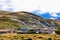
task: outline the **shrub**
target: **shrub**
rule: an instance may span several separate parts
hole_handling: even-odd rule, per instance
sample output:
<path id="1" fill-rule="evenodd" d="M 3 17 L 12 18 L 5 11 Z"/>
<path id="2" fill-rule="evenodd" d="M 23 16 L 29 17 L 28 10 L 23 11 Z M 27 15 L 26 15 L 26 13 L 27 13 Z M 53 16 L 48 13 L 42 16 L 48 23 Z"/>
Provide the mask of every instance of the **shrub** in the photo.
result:
<path id="1" fill-rule="evenodd" d="M 60 30 L 55 30 L 56 35 L 57 34 L 60 34 Z"/>
<path id="2" fill-rule="evenodd" d="M 52 38 L 48 38 L 47 40 L 52 40 Z"/>

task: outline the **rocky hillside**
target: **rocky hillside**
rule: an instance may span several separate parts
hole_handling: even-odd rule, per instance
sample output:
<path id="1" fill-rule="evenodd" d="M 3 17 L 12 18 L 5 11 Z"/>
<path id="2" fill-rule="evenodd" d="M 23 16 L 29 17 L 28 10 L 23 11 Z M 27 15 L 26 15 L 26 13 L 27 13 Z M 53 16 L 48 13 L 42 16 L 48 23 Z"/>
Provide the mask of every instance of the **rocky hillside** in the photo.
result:
<path id="1" fill-rule="evenodd" d="M 55 20 L 49 19 L 45 19 L 41 17 L 36 15 L 29 12 L 23 12 L 25 11 L 18 12 L 14 12 L 2 11 L 0 9 L 0 29 L 13 28 L 53 28 L 57 29 L 58 28 L 59 30 L 60 26 L 60 22 L 59 22 Z"/>

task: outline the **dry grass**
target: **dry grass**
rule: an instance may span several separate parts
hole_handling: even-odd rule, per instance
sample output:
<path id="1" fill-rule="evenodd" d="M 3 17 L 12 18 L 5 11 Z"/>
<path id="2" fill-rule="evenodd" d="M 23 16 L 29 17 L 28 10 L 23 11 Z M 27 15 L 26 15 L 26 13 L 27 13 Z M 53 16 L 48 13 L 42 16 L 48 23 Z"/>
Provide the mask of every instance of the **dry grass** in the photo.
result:
<path id="1" fill-rule="evenodd" d="M 1 39 L 6 40 L 28 40 L 26 39 L 31 38 L 33 40 L 48 40 L 48 38 L 51 38 L 53 40 L 60 40 L 60 35 L 54 34 L 0 34 L 0 40 L 3 40 Z"/>

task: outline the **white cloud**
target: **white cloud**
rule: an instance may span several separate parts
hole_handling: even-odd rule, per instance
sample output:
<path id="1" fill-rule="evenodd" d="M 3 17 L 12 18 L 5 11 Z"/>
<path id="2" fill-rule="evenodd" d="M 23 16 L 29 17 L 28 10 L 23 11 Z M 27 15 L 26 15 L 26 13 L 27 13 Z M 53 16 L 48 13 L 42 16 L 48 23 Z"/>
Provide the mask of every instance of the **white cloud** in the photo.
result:
<path id="1" fill-rule="evenodd" d="M 50 12 L 51 16 L 57 17 L 56 11 L 57 12 L 59 12 L 60 10 L 60 0 L 0 0 L 0 5 L 2 5 L 2 10 L 7 10 L 8 8 L 8 11 L 10 7 L 11 8 L 15 10 L 13 11 L 27 11 L 31 12 L 38 9 L 38 10 L 42 10 L 40 11 L 41 14 L 45 12 Z M 37 13 L 38 15 L 39 13 L 40 12 Z"/>
<path id="2" fill-rule="evenodd" d="M 9 8 L 9 4 L 11 7 L 12 5 L 15 10 L 13 11 L 32 11 L 37 10 L 35 9 L 41 10 L 41 14 L 43 12 L 49 11 L 50 12 L 59 12 L 60 10 L 60 0 L 9 0 L 9 1 L 7 0 L 0 0 L 0 4 L 1 4 L 5 6 L 7 5 Z M 10 4 L 8 3 L 10 2 Z M 8 2 L 7 3 L 7 1 L 8 1 Z"/>
<path id="3" fill-rule="evenodd" d="M 54 18 L 50 17 L 52 18 L 49 19 L 56 19 Z"/>
<path id="4" fill-rule="evenodd" d="M 60 0 L 19 0 L 15 1 L 17 0 L 12 0 L 13 5 L 15 10 L 13 11 L 27 11 L 31 12 L 35 10 L 42 10 L 40 12 L 40 14 L 47 12 L 51 12 L 50 13 L 52 17 L 57 17 L 59 15 L 55 14 L 60 11 Z M 39 11 L 38 12 L 35 14 L 39 14 Z"/>
<path id="5" fill-rule="evenodd" d="M 57 13 L 51 13 L 49 14 L 53 17 L 57 17 L 58 16 Z"/>
<path id="6" fill-rule="evenodd" d="M 19 0 L 15 1 L 17 0 L 12 0 L 13 6 L 14 4 L 15 11 L 22 11 L 20 10 L 28 11 L 32 11 L 38 9 L 42 11 L 40 12 L 47 12 L 45 11 L 54 12 L 59 12 L 60 10 L 60 0 Z"/>

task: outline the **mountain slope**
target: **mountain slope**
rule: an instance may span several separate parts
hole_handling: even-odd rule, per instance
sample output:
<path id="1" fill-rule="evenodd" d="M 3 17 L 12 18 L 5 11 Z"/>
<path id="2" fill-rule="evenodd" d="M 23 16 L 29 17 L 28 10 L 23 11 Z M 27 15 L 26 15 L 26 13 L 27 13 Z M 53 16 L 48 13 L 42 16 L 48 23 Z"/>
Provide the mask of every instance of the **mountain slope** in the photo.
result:
<path id="1" fill-rule="evenodd" d="M 60 23 L 60 22 L 59 22 L 55 20 L 49 19 L 45 19 L 37 15 L 33 14 L 29 12 L 23 12 L 25 11 L 17 12 L 10 12 L 4 11 L 0 11 L 0 23 L 1 21 L 0 25 L 0 29 L 1 29 L 12 28 L 10 27 L 15 28 L 27 28 L 25 27 L 32 28 L 44 28 L 42 27 L 51 28 L 60 28 L 60 24 L 59 26 Z M 7 27 L 7 25 L 8 25 L 8 26 Z M 3 28 L 3 27 L 4 27 L 5 28 Z"/>

